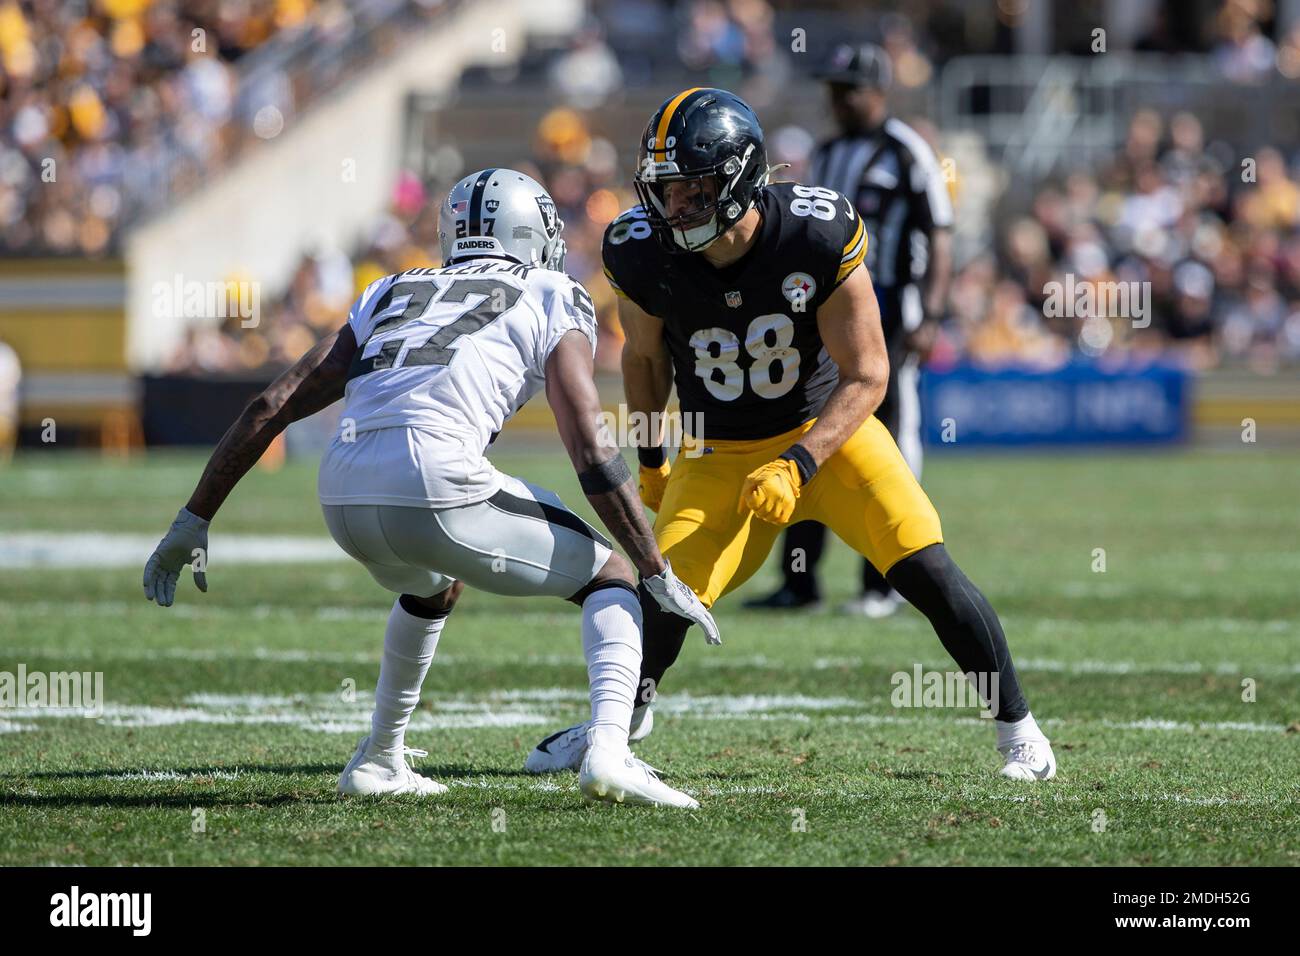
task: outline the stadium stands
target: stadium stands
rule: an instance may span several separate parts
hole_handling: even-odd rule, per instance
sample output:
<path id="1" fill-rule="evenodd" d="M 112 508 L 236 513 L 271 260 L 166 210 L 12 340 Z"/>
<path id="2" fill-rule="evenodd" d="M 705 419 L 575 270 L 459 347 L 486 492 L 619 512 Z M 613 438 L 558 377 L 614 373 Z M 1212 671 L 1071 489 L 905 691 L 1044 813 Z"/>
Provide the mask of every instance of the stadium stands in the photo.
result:
<path id="1" fill-rule="evenodd" d="M 240 4 L 113 2 L 91 5 L 24 2 L 0 12 L 0 47 L 6 86 L 0 117 L 0 208 L 7 224 L 0 241 L 10 256 L 53 253 L 83 260 L 127 254 L 129 291 L 125 372 L 267 377 L 340 323 L 355 292 L 381 273 L 434 263 L 437 202 L 457 172 L 489 162 L 514 162 L 548 182 L 567 225 L 570 269 L 595 295 L 604 332 L 598 361 L 614 369 L 620 340 L 609 291 L 599 277 L 599 240 L 604 225 L 628 204 L 629 148 L 643 118 L 669 85 L 731 84 L 756 103 L 788 178 L 803 176 L 810 147 L 827 129 L 823 99 L 790 35 L 804 28 L 810 58 L 835 38 L 817 25 L 842 22 L 833 2 L 798 12 L 760 0 L 666 4 L 645 0 L 595 3 L 583 28 L 512 36 L 506 55 L 456 55 L 459 90 L 415 87 L 402 133 L 386 139 L 342 107 L 351 91 L 389 70 L 402 45 L 446 30 L 458 3 L 385 0 L 350 5 L 284 0 Z M 1300 367 L 1300 194 L 1294 153 L 1224 137 L 1192 111 L 1137 110 L 1112 148 L 1085 151 L 1087 163 L 1050 166 L 1039 179 L 1007 175 L 972 134 L 916 123 L 944 155 L 957 156 L 951 189 L 979 221 L 973 242 L 963 244 L 935 362 L 1058 367 L 1077 357 L 1168 358 L 1191 369 L 1240 368 L 1258 376 Z M 1300 75 L 1300 29 L 1267 40 L 1228 3 L 1211 33 L 1193 43 L 1155 23 L 1132 39 L 1137 50 L 1198 50 L 1224 83 L 1292 82 Z M 911 21 L 891 15 L 863 26 L 882 38 L 898 65 L 900 113 L 908 118 L 932 116 L 944 76 L 964 69 L 962 29 L 941 2 Z M 385 169 L 353 194 L 324 195 L 307 170 L 295 176 L 273 160 L 277 147 L 323 117 L 338 118 Z M 257 283 L 263 292 L 255 326 L 228 314 L 188 315 L 173 323 L 144 320 L 154 280 L 193 272 L 201 259 L 208 281 Z M 1044 307 L 1053 283 L 1082 286 L 1121 282 L 1150 283 L 1150 325 L 1122 315 L 1054 315 Z M 260 182 L 265 197 L 323 196 L 310 217 L 301 202 L 272 233 L 256 209 L 241 213 L 244 235 L 227 225 L 196 242 L 204 222 L 229 205 L 222 182 Z M 0 330 L 30 365 L 19 314 L 7 313 Z M 1148 72 L 1175 68 L 1150 52 Z M 46 158 L 58 172 L 53 183 L 40 179 Z M 1010 42 L 998 32 L 983 53 Z M 145 259 L 157 275 L 130 268 Z M 346 201 L 350 219 L 330 211 Z"/>

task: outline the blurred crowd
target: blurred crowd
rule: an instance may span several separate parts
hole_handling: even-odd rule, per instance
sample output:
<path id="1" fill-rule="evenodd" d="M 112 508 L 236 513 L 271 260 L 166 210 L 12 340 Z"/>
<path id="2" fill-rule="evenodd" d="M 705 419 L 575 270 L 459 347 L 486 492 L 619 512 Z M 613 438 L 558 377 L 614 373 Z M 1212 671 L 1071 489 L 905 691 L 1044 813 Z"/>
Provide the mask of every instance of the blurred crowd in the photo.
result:
<path id="1" fill-rule="evenodd" d="M 385 12 L 394 4 L 369 0 L 0 0 L 0 253 L 102 255 L 111 251 L 124 225 L 155 204 L 188 191 L 252 139 L 275 137 L 307 97 L 323 88 L 320 59 L 312 59 L 313 50 L 327 50 L 326 73 L 364 23 L 372 8 Z M 306 55 L 249 75 L 234 66 L 247 54 L 272 43 L 294 45 Z M 420 0 L 411 9 L 432 14 L 443 0 Z"/>
<path id="2" fill-rule="evenodd" d="M 153 193 L 166 189 L 174 165 L 201 177 L 230 147 L 228 131 L 238 82 L 231 63 L 281 30 L 298 27 L 310 10 L 311 0 L 273 0 L 245 3 L 150 3 L 145 0 L 100 0 L 94 3 L 45 0 L 17 3 L 8 0 L 0 6 L 0 43 L 4 88 L 0 117 L 6 134 L 0 144 L 0 242 L 6 250 L 101 254 L 119 229 Z"/>
<path id="3" fill-rule="evenodd" d="M 1004 215 L 991 247 L 960 266 L 952 283 L 948 316 L 933 359 L 942 364 L 963 357 L 986 364 L 1059 365 L 1080 354 L 1111 359 L 1176 355 L 1194 369 L 1235 362 L 1264 373 L 1300 361 L 1300 187 L 1280 151 L 1266 147 L 1243 163 L 1222 144 L 1206 144 L 1199 121 L 1189 114 L 1176 114 L 1167 124 L 1154 112 L 1136 114 L 1123 150 L 1099 168 L 1070 174 L 1039 189 L 1025 213 Z M 304 257 L 286 294 L 272 305 L 260 329 L 244 330 L 234 318 L 223 328 L 198 329 L 173 361 L 174 370 L 228 371 L 288 362 L 340 324 L 355 293 L 380 275 L 438 263 L 436 207 L 444 196 L 407 173 L 398 179 L 391 205 L 361 250 L 316 250 Z M 598 363 L 615 370 L 621 341 L 613 296 L 601 275 L 600 240 L 606 224 L 635 201 L 614 144 L 592 134 L 579 111 L 559 107 L 540 120 L 530 161 L 518 164 L 549 186 L 566 227 L 567 270 L 587 286 L 596 302 L 602 330 Z M 786 173 L 800 176 L 813 138 L 805 131 L 783 127 L 770 137 L 774 160 L 794 163 Z M 1078 307 L 1052 308 L 1051 296 L 1070 298 Z M 1126 284 L 1126 297 L 1116 300 L 1106 284 Z M 1081 296 L 1088 285 L 1094 294 L 1090 306 Z"/>
<path id="4" fill-rule="evenodd" d="M 236 316 L 214 326 L 195 325 L 170 362 L 169 371 L 216 372 L 245 372 L 292 362 L 316 341 L 341 325 L 355 296 L 373 280 L 387 274 L 440 264 L 437 210 L 445 198 L 447 183 L 429 185 L 409 171 L 398 175 L 387 211 L 373 227 L 357 250 L 312 249 L 303 256 L 285 293 L 268 304 L 264 300 L 258 328 L 244 329 Z M 535 131 L 530 154 L 509 164 L 545 183 L 556 203 L 567 247 L 566 271 L 583 282 L 593 297 L 602 330 L 597 359 L 604 368 L 616 368 L 622 339 L 615 315 L 614 295 L 602 275 L 600 244 L 605 226 L 636 201 L 614 144 L 592 133 L 580 113 L 567 107 L 555 109 L 542 118 Z"/>
<path id="5" fill-rule="evenodd" d="M 1141 111 L 1133 118 L 1123 151 L 1099 169 L 1075 172 L 1038 190 L 1027 213 L 1009 217 L 994 249 L 965 265 L 954 278 L 946 340 L 950 352 L 987 363 L 1058 364 L 1076 351 L 1096 356 L 1175 354 L 1194 369 L 1235 362 L 1265 373 L 1300 361 L 1300 187 L 1282 152 L 1269 146 L 1243 158 L 1221 143 L 1207 145 L 1199 119 L 1184 112 L 1168 121 L 1152 111 Z M 1061 310 L 1049 299 L 1068 295 L 1085 308 Z M 1128 301 L 1109 294 L 1124 285 Z"/>
<path id="6" fill-rule="evenodd" d="M 1264 371 L 1300 361 L 1300 194 L 1293 155 L 1265 147 L 1248 154 L 1208 140 L 1196 116 L 1138 113 L 1117 156 L 1043 185 L 1026 208 L 999 209 L 986 250 L 958 264 L 936 362 L 967 356 L 981 362 L 1059 363 L 1078 353 L 1110 356 L 1174 351 L 1198 368 L 1236 361 Z M 102 255 L 138 211 L 208 174 L 254 137 L 273 137 L 318 82 L 297 83 L 282 70 L 246 71 L 236 61 L 271 45 L 310 42 L 332 52 L 347 42 L 371 8 L 436 11 L 444 0 L 381 4 L 366 0 L 0 0 L 0 251 Z M 613 144 L 595 132 L 590 118 L 625 86 L 647 82 L 664 70 L 735 89 L 760 109 L 779 98 L 791 79 L 790 39 L 779 8 L 764 0 L 592 0 L 592 16 L 561 50 L 548 50 L 540 75 L 560 106 L 541 117 L 522 156 L 504 158 L 548 184 L 566 225 L 569 271 L 588 286 L 598 306 L 603 331 L 598 360 L 613 369 L 621 342 L 612 295 L 600 274 L 599 243 L 605 224 L 634 202 L 625 161 L 628 144 Z M 451 177 L 430 181 L 405 171 L 396 177 L 388 210 L 358 248 L 307 250 L 287 287 L 264 308 L 259 326 L 197 325 L 171 359 L 170 369 L 209 373 L 264 371 L 289 363 L 341 322 L 355 293 L 378 275 L 438 263 L 437 208 Z M 1300 78 L 1300 26 L 1271 40 L 1262 27 L 1270 7 L 1261 0 L 1223 0 L 1200 45 L 1230 83 L 1256 83 L 1274 71 Z M 894 65 L 895 87 L 917 90 L 932 84 L 952 44 L 953 3 L 927 0 L 909 17 L 883 13 L 872 22 Z M 1071 287 L 1134 282 L 1151 293 L 1145 313 L 1052 314 L 1048 292 L 1069 278 Z M 768 130 L 772 162 L 790 162 L 785 177 L 802 177 L 821 119 Z M 1158 16 L 1136 46 L 1168 52 L 1177 24 Z"/>

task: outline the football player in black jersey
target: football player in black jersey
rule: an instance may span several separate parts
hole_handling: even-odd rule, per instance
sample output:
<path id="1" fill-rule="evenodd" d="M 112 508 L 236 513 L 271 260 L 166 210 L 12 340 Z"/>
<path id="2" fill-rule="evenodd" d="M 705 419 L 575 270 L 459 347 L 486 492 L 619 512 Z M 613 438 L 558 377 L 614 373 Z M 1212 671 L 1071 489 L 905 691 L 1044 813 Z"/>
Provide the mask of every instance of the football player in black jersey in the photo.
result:
<path id="1" fill-rule="evenodd" d="M 641 144 L 635 184 L 642 204 L 610 223 L 602 246 L 606 277 L 620 297 L 620 317 L 626 337 L 622 360 L 628 410 L 660 421 L 674 383 L 684 419 L 695 426 L 671 467 L 660 443 L 639 449 L 642 500 L 657 513 L 654 536 L 673 569 L 707 606 L 744 583 L 765 561 L 782 527 L 804 518 L 821 521 L 878 568 L 904 597 L 926 616 L 960 669 L 988 692 L 1005 777 L 1037 781 L 1054 776 L 1056 765 L 1049 743 L 1028 710 L 997 614 L 945 551 L 938 515 L 884 426 L 873 415 L 887 387 L 888 361 L 876 296 L 865 267 L 866 232 L 852 203 L 830 188 L 768 183 L 769 168 L 759 120 L 741 99 L 723 90 L 696 87 L 670 98 L 652 117 Z M 657 685 L 682 648 L 688 624 L 643 599 L 644 655 L 632 740 L 649 734 Z M 586 724 L 543 739 L 526 760 L 534 773 L 579 767 L 586 747 Z"/>

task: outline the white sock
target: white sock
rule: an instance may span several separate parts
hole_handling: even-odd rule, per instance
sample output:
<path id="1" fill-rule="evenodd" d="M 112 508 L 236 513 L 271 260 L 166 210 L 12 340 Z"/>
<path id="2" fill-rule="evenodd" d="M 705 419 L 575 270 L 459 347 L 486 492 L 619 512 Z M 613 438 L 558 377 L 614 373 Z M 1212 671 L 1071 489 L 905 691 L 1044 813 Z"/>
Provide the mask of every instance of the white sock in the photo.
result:
<path id="1" fill-rule="evenodd" d="M 402 608 L 399 600 L 395 602 L 388 618 L 380 674 L 375 694 L 375 703 L 368 753 L 401 759 L 406 727 L 420 697 L 420 688 L 433 658 L 447 615 L 432 620 L 415 616 Z"/>
<path id="2" fill-rule="evenodd" d="M 588 668 L 592 714 L 591 741 L 626 748 L 642 654 L 642 613 L 636 595 L 622 588 L 609 586 L 595 591 L 583 602 L 582 637 Z"/>
<path id="3" fill-rule="evenodd" d="M 1013 722 L 994 721 L 997 734 L 997 749 L 1005 753 L 1017 744 L 1029 742 L 1048 742 L 1031 713 L 1027 713 L 1025 717 Z"/>

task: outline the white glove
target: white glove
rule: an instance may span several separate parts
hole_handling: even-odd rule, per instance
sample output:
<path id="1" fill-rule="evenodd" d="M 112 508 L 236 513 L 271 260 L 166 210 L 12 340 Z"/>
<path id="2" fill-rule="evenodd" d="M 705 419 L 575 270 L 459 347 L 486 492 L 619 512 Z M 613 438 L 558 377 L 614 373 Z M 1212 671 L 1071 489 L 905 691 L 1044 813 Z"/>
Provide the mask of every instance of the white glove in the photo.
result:
<path id="1" fill-rule="evenodd" d="M 567 255 L 567 246 L 562 238 L 557 238 L 554 245 L 551 256 L 545 267 L 553 271 L 564 273 L 565 269 L 565 262 Z"/>
<path id="2" fill-rule="evenodd" d="M 709 644 L 718 646 L 722 643 L 717 625 L 709 612 L 690 588 L 677 578 L 666 561 L 664 570 L 657 575 L 643 578 L 642 583 L 663 610 L 686 618 L 701 627 Z"/>
<path id="3" fill-rule="evenodd" d="M 206 573 L 209 522 L 183 508 L 149 559 L 144 570 L 143 585 L 146 599 L 156 601 L 159 606 L 167 607 L 172 606 L 180 570 L 187 564 L 195 564 L 194 581 L 199 590 L 207 593 Z"/>

